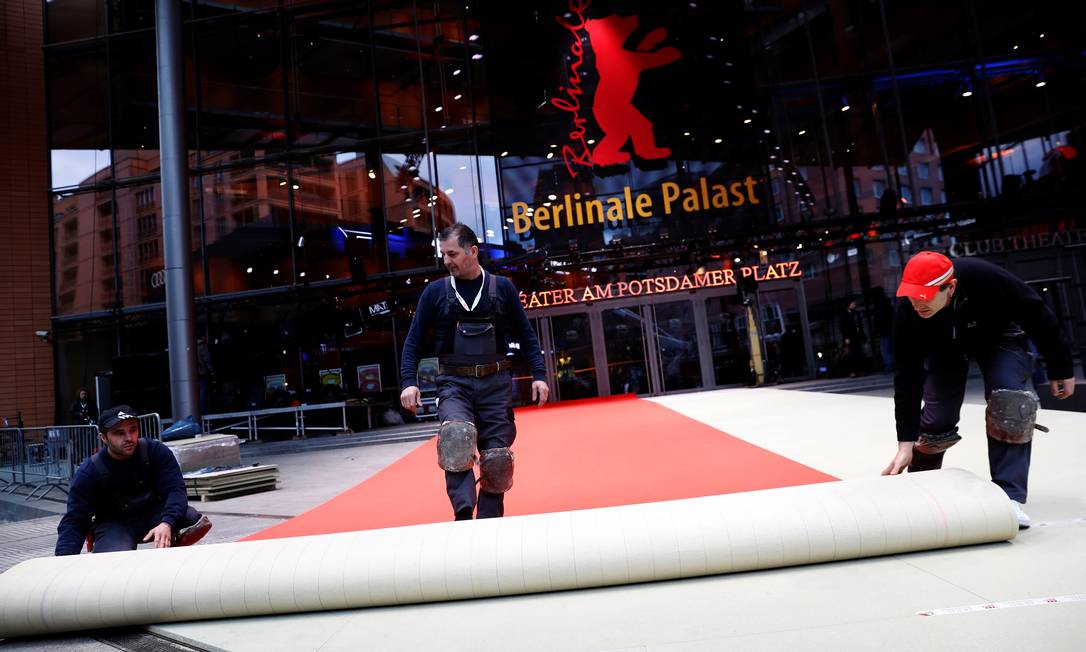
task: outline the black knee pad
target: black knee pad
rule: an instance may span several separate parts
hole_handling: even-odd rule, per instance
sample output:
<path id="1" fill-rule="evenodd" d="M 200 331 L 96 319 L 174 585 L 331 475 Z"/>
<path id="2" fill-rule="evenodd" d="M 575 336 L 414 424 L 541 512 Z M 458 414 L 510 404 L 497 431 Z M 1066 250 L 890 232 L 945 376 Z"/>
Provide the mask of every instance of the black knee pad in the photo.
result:
<path id="1" fill-rule="evenodd" d="M 986 411 L 986 429 L 989 437 L 1006 443 L 1017 444 L 1024 444 L 1032 441 L 1039 401 L 1036 394 L 1029 390 L 998 389 L 991 392 Z"/>
<path id="2" fill-rule="evenodd" d="M 460 472 L 469 470 L 473 468 L 478 435 L 476 427 L 471 422 L 463 421 L 445 421 L 439 429 L 437 448 L 439 465 L 446 471 L 453 472 Z"/>
<path id="3" fill-rule="evenodd" d="M 506 493 L 513 485 L 514 457 L 510 448 L 501 448 L 487 449 L 480 452 L 480 486 L 482 490 L 491 493 Z"/>
<path id="4" fill-rule="evenodd" d="M 943 452 L 960 441 L 961 437 L 957 434 L 958 430 L 956 426 L 952 430 L 941 433 L 921 433 L 914 447 L 914 450 L 923 454 L 932 455 Z"/>

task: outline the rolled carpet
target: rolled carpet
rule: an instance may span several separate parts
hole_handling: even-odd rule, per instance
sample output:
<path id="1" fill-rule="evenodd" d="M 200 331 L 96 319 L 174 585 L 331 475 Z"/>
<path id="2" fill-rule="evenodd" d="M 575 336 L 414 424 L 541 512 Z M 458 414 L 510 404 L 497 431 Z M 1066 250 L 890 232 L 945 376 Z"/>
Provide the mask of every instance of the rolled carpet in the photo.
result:
<path id="1" fill-rule="evenodd" d="M 474 521 L 451 522 L 337 534 L 164 549 L 26 560 L 0 576 L 0 636 L 9 637 L 95 628 L 501 596 L 683 578 L 850 559 L 1007 540 L 1017 535 L 1017 522 L 1007 497 L 998 487 L 961 469 L 945 470 L 625 506 Z"/>

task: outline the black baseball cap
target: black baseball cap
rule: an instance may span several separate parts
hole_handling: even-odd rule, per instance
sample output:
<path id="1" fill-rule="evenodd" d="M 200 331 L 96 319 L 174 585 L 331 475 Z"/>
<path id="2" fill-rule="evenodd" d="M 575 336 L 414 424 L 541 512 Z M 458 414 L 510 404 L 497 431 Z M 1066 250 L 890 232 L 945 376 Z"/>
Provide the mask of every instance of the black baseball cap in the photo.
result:
<path id="1" fill-rule="evenodd" d="M 101 431 L 105 432 L 121 422 L 126 420 L 139 418 L 138 416 L 130 406 L 124 405 L 120 405 L 107 409 L 102 412 L 98 421 L 98 425 Z"/>

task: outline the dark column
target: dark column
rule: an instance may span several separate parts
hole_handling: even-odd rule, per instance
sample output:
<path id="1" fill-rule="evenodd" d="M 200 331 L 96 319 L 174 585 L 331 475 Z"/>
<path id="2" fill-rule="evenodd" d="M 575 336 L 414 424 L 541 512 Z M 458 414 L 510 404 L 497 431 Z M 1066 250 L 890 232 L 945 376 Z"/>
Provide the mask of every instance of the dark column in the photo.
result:
<path id="1" fill-rule="evenodd" d="M 193 315 L 194 311 L 188 200 L 188 166 L 186 144 L 184 136 L 183 61 L 181 43 L 180 3 L 176 0 L 156 0 L 157 67 L 164 253 L 166 289 L 166 305 L 171 391 L 172 417 L 177 419 L 192 415 L 199 416 Z"/>

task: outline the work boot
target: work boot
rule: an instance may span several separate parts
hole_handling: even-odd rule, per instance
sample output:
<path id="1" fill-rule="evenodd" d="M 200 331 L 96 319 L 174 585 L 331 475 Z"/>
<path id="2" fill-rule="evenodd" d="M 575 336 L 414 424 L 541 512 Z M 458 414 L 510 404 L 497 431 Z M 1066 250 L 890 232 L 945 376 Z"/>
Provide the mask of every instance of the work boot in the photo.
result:
<path id="1" fill-rule="evenodd" d="M 172 545 L 175 547 L 193 545 L 205 536 L 212 526 L 210 521 L 207 516 L 201 515 L 195 523 L 187 527 L 182 528 L 173 536 Z"/>

